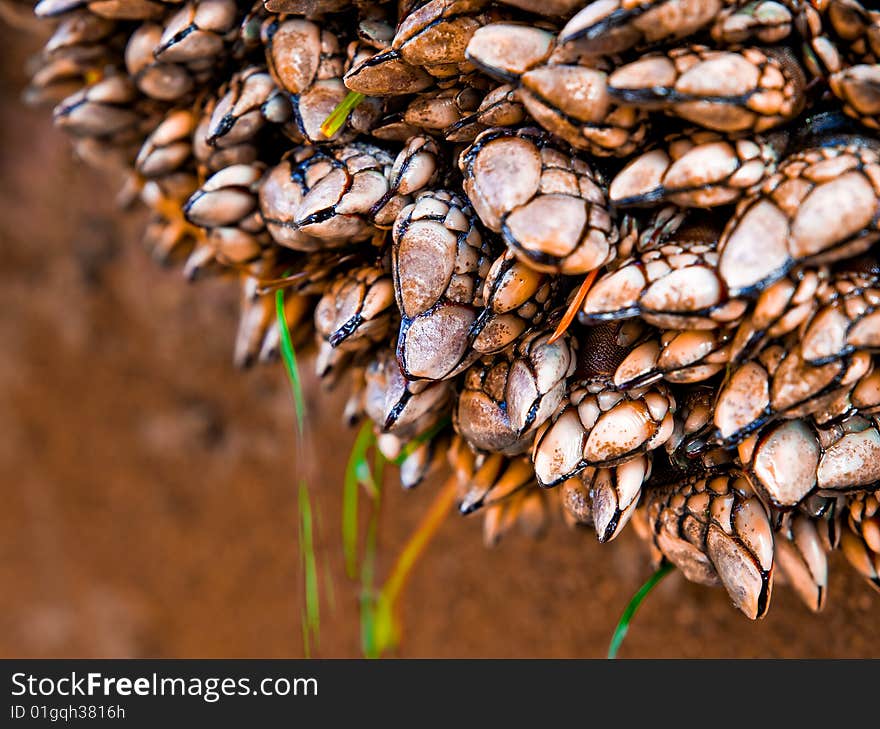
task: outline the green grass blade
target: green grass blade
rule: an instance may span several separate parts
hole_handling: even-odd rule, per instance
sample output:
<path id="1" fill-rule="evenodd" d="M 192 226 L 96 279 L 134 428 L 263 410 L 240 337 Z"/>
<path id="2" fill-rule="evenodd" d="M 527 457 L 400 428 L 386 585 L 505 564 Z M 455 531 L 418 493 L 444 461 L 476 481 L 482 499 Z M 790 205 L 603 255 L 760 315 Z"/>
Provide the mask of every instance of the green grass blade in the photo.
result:
<path id="1" fill-rule="evenodd" d="M 377 598 L 374 586 L 374 581 L 382 487 L 386 460 L 376 446 L 376 440 L 371 422 L 365 422 L 356 436 L 345 472 L 343 499 L 343 547 L 347 575 L 354 580 L 358 571 L 358 506 L 360 485 L 365 488 L 370 498 L 371 509 L 360 567 L 361 594 L 360 599 L 361 648 L 366 658 L 376 658 L 380 653 L 376 636 Z M 369 459 L 371 449 L 373 464 Z"/>
<path id="2" fill-rule="evenodd" d="M 372 604 L 372 621 L 371 654 L 364 653 L 366 658 L 381 658 L 386 651 L 390 650 L 398 645 L 400 636 L 400 627 L 393 612 L 393 607 L 389 602 L 383 591 L 379 591 L 374 597 Z"/>
<path id="3" fill-rule="evenodd" d="M 667 562 L 660 567 L 642 586 L 629 602 L 624 611 L 612 637 L 607 655 L 608 659 L 616 659 L 620 647 L 629 629 L 630 623 L 641 604 L 654 587 L 668 574 L 674 569 L 673 565 Z"/>
<path id="4" fill-rule="evenodd" d="M 329 608 L 331 613 L 335 613 L 336 609 L 336 594 L 335 585 L 329 561 L 325 560 L 324 563 L 324 576 L 325 594 L 326 598 L 325 603 Z"/>
<path id="5" fill-rule="evenodd" d="M 335 584 L 329 558 L 321 561 L 323 569 L 324 598 L 324 603 L 332 614 L 336 612 L 336 593 Z M 320 500 L 316 500 L 314 506 L 316 527 L 315 532 L 316 538 L 319 544 L 326 542 L 324 536 L 326 533 L 324 522 L 323 513 Z"/>
<path id="6" fill-rule="evenodd" d="M 299 434 L 302 435 L 305 415 L 305 404 L 301 380 L 300 380 L 297 362 L 284 309 L 284 291 L 279 289 L 276 293 L 276 312 L 281 338 L 281 352 L 288 378 L 290 382 L 295 406 Z"/>
<path id="7" fill-rule="evenodd" d="M 375 596 L 372 592 L 362 591 L 360 598 L 360 623 L 361 651 L 364 658 L 372 659 L 378 657 L 375 647 L 376 643 L 375 634 Z"/>
<path id="8" fill-rule="evenodd" d="M 369 469 L 367 461 L 367 454 L 375 439 L 371 422 L 367 421 L 361 427 L 356 437 L 349 459 L 344 478 L 342 519 L 343 547 L 347 575 L 354 580 L 357 574 L 358 516 L 359 487 L 365 468 Z"/>
<path id="9" fill-rule="evenodd" d="M 305 595 L 305 604 L 301 614 L 301 624 L 303 636 L 303 650 L 306 658 L 311 657 L 312 637 L 318 643 L 320 630 L 320 601 L 318 571 L 315 549 L 315 528 L 309 491 L 305 480 L 301 480 L 299 485 L 298 500 L 299 514 L 298 527 L 298 542 L 304 577 Z M 297 362 L 284 307 L 284 290 L 278 289 L 275 296 L 277 324 L 279 328 L 282 357 L 294 400 L 297 423 L 297 436 L 300 440 L 304 434 L 305 402 Z M 332 585 L 328 582 L 328 588 L 332 594 Z M 319 512 L 316 517 L 320 520 Z"/>
<path id="10" fill-rule="evenodd" d="M 305 612 L 305 608 L 301 608 L 301 625 L 303 645 L 303 651 L 305 659 L 310 659 L 311 657 L 310 635 L 306 616 Z"/>
<path id="11" fill-rule="evenodd" d="M 355 92 L 349 92 L 343 100 L 330 114 L 321 125 L 320 130 L 325 137 L 330 138 L 339 131 L 345 123 L 352 111 L 364 100 L 365 95 Z"/>
<path id="12" fill-rule="evenodd" d="M 311 502 L 307 485 L 303 479 L 299 486 L 298 502 L 300 515 L 300 537 L 301 553 L 305 576 L 306 602 L 306 624 L 310 633 L 318 638 L 320 630 L 320 608 L 317 566 L 314 548 L 314 535 Z"/>
<path id="13" fill-rule="evenodd" d="M 377 480 L 379 487 L 371 501 L 371 511 L 365 543 L 364 555 L 361 565 L 361 599 L 360 603 L 361 623 L 361 640 L 362 654 L 367 658 L 378 658 L 381 654 L 380 642 L 377 630 L 378 626 L 379 607 L 378 598 L 374 587 L 376 554 L 378 545 L 379 517 L 381 508 L 381 480 Z M 381 455 L 376 451 L 377 468 L 383 467 L 379 462 Z"/>

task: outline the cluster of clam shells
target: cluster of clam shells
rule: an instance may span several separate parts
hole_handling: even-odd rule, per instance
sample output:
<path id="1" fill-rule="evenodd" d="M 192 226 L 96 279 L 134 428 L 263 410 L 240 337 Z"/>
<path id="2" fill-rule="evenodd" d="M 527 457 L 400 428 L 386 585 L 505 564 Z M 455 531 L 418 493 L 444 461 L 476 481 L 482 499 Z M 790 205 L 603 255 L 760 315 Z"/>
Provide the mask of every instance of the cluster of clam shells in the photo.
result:
<path id="1" fill-rule="evenodd" d="M 241 366 L 278 357 L 280 334 L 274 299 L 280 289 L 296 345 L 315 343 L 317 373 L 327 384 L 351 388 L 344 419 L 372 421 L 382 453 L 401 462 L 400 481 L 408 489 L 444 467 L 459 479 L 461 513 L 482 512 L 485 541 L 491 545 L 514 526 L 539 535 L 554 512 L 610 542 L 631 521 L 658 561 L 669 560 L 691 581 L 725 587 L 734 605 L 752 619 L 766 614 L 775 577 L 790 585 L 813 611 L 826 602 L 828 553 L 839 546 L 855 569 L 880 589 L 880 107 L 880 13 L 851 0 L 356 0 L 40 0 L 35 14 L 56 24 L 25 94 L 30 101 L 55 104 L 54 117 L 85 162 L 126 173 L 123 195 L 151 211 L 145 241 L 158 260 L 181 260 L 188 279 L 223 273 L 240 281 L 242 309 L 233 358 Z M 352 107 L 344 122 L 328 128 L 326 121 L 340 104 Z"/>

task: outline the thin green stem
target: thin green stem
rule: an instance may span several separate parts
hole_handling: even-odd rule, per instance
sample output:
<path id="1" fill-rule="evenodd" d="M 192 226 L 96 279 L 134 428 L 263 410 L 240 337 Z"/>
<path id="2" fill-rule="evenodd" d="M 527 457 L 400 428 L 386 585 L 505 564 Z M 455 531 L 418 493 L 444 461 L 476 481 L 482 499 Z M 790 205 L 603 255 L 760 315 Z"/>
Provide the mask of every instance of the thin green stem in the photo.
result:
<path id="1" fill-rule="evenodd" d="M 343 549 L 348 577 L 353 579 L 357 574 L 359 485 L 362 479 L 364 469 L 369 470 L 367 456 L 369 449 L 375 442 L 375 438 L 371 421 L 366 421 L 358 433 L 353 446 L 345 473 L 343 491 L 343 508 L 342 519 Z"/>
<path id="2" fill-rule="evenodd" d="M 298 501 L 300 517 L 300 548 L 305 576 L 306 600 L 305 608 L 307 632 L 317 639 L 320 631 L 320 608 L 317 563 L 314 548 L 314 536 L 312 510 L 308 488 L 304 480 L 301 480 L 299 486 Z"/>
<path id="3" fill-rule="evenodd" d="M 304 578 L 305 596 L 305 604 L 301 614 L 304 654 L 307 659 L 311 656 L 313 637 L 315 645 L 319 643 L 320 628 L 320 592 L 317 560 L 315 550 L 315 515 L 320 522 L 320 512 L 315 512 L 314 517 L 308 486 L 303 478 L 299 484 L 298 496 L 299 518 L 298 541 Z M 285 311 L 284 291 L 280 289 L 275 293 L 276 313 L 280 336 L 281 353 L 294 401 L 297 424 L 297 442 L 301 453 L 306 408 L 296 356 Z M 325 565 L 325 576 L 332 604 L 332 585 Z"/>
<path id="4" fill-rule="evenodd" d="M 276 314 L 280 331 L 282 357 L 291 387 L 294 400 L 298 427 L 298 433 L 302 437 L 305 414 L 305 401 L 294 348 L 292 342 L 284 308 L 284 293 L 281 289 L 276 294 Z"/>
<path id="5" fill-rule="evenodd" d="M 377 658 L 381 657 L 377 632 L 378 613 L 374 583 L 376 555 L 378 550 L 379 520 L 382 503 L 382 477 L 385 461 L 381 453 L 374 446 L 374 477 L 376 488 L 371 495 L 371 508 L 361 569 L 361 599 L 360 603 L 362 655 L 366 658 Z"/>
<path id="6" fill-rule="evenodd" d="M 612 637 L 607 655 L 608 659 L 616 659 L 620 647 L 629 629 L 630 623 L 641 604 L 654 587 L 668 574 L 674 569 L 673 565 L 667 562 L 662 565 L 642 586 L 629 602 L 624 611 Z"/>
<path id="7" fill-rule="evenodd" d="M 328 116 L 321 125 L 320 129 L 323 135 L 328 138 L 332 137 L 342 128 L 352 111 L 364 100 L 365 95 L 355 92 L 349 92 L 343 100 Z"/>

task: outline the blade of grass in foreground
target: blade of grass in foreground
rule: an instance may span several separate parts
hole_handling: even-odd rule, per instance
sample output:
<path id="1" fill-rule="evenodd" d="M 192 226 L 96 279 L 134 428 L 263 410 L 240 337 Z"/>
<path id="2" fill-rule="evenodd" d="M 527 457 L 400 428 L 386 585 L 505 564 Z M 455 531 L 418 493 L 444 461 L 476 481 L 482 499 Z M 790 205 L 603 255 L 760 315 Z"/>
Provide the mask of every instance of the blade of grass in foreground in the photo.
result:
<path id="1" fill-rule="evenodd" d="M 343 545 L 347 575 L 353 579 L 357 573 L 358 519 L 359 485 L 363 477 L 364 470 L 370 471 L 367 456 L 370 447 L 374 444 L 375 440 L 371 422 L 367 421 L 363 424 L 356 437 L 349 459 L 344 478 L 342 523 Z"/>
<path id="2" fill-rule="evenodd" d="M 305 407 L 302 385 L 299 375 L 297 362 L 284 309 L 284 291 L 279 289 L 276 293 L 276 314 L 280 331 L 281 351 L 285 367 L 291 386 L 295 406 L 299 436 L 303 434 Z"/>
<path id="3" fill-rule="evenodd" d="M 644 584 L 629 602 L 624 611 L 612 637 L 607 655 L 608 659 L 616 659 L 618 651 L 628 631 L 631 622 L 640 605 L 655 586 L 668 574 L 674 569 L 673 565 L 667 562 L 660 567 Z"/>
<path id="4" fill-rule="evenodd" d="M 322 560 L 323 573 L 324 603 L 332 614 L 336 612 L 336 594 L 335 583 L 329 559 Z M 315 522 L 315 526 L 314 533 L 316 542 L 319 544 L 326 542 L 325 536 L 326 532 L 325 528 L 320 499 L 316 499 L 314 504 Z"/>
<path id="5" fill-rule="evenodd" d="M 311 655 L 310 634 L 304 607 L 301 610 L 301 618 L 300 622 L 302 634 L 303 648 L 303 654 L 306 659 L 310 659 Z"/>
<path id="6" fill-rule="evenodd" d="M 381 504 L 383 479 L 386 460 L 376 446 L 376 439 L 371 422 L 365 422 L 358 433 L 350 455 L 345 474 L 343 498 L 343 547 L 347 575 L 354 580 L 358 569 L 358 509 L 360 485 L 364 486 L 369 496 L 370 514 L 360 568 L 361 593 L 360 602 L 361 646 L 363 655 L 368 658 L 378 657 L 376 650 L 374 573 L 378 539 L 378 523 Z M 373 465 L 368 461 L 371 448 L 373 452 Z"/>
<path id="7" fill-rule="evenodd" d="M 306 481 L 302 479 L 299 484 L 298 501 L 299 513 L 298 534 L 299 550 L 303 567 L 305 591 L 305 605 L 301 619 L 304 653 L 306 659 L 311 656 L 312 637 L 318 643 L 320 630 L 320 601 L 317 562 L 314 546 L 315 533 L 310 496 Z M 305 404 L 298 366 L 284 307 L 284 290 L 278 289 L 275 296 L 277 324 L 279 328 L 282 358 L 291 387 L 297 419 L 297 438 L 301 439 L 304 432 Z"/>
<path id="8" fill-rule="evenodd" d="M 307 633 L 318 639 L 320 628 L 320 608 L 317 566 L 314 548 L 314 538 L 311 502 L 306 481 L 300 480 L 298 499 L 300 522 L 300 553 L 302 558 L 305 577 L 306 601 L 305 613 Z"/>
<path id="9" fill-rule="evenodd" d="M 336 107 L 324 121 L 319 129 L 325 137 L 330 138 L 342 128 L 351 112 L 362 102 L 365 97 L 364 95 L 356 92 L 349 92 L 345 98 Z"/>
<path id="10" fill-rule="evenodd" d="M 360 602 L 361 644 L 362 654 L 367 658 L 377 658 L 381 656 L 377 647 L 376 630 L 376 598 L 374 588 L 375 565 L 378 540 L 378 526 L 381 507 L 381 490 L 371 501 L 371 512 L 368 525 L 363 559 L 361 566 L 361 591 Z"/>

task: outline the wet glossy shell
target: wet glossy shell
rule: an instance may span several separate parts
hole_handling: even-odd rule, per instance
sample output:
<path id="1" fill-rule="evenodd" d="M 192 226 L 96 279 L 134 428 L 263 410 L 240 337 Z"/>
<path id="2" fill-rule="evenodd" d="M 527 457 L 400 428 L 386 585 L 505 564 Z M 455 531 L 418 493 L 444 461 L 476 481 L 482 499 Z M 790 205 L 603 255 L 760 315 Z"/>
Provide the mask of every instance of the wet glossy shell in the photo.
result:
<path id="1" fill-rule="evenodd" d="M 608 79 L 609 94 L 620 103 L 647 109 L 658 109 L 713 130 L 725 132 L 761 132 L 781 125 L 799 114 L 804 106 L 804 73 L 789 51 L 751 47 L 736 51 L 721 51 L 702 46 L 689 46 L 658 54 L 649 54 L 616 70 Z"/>
<path id="2" fill-rule="evenodd" d="M 642 456 L 610 468 L 598 468 L 588 467 L 579 475 L 590 498 L 590 515 L 600 543 L 613 540 L 622 530 L 634 514 L 642 492 L 642 487 L 651 474 L 651 462 L 648 456 Z"/>
<path id="3" fill-rule="evenodd" d="M 178 169 L 191 159 L 193 150 L 191 139 L 197 120 L 196 115 L 186 110 L 176 110 L 170 112 L 147 138 L 142 146 L 135 163 L 138 173 L 147 178 L 161 177 Z"/>
<path id="4" fill-rule="evenodd" d="M 565 58 L 556 59 L 552 54 L 554 36 L 542 29 L 510 23 L 496 23 L 478 29 L 467 48 L 467 57 L 483 71 L 502 81 L 511 81 L 517 88 L 516 97 L 537 123 L 575 147 L 602 156 L 631 154 L 647 135 L 647 114 L 632 107 L 623 107 L 614 103 L 607 92 L 607 72 L 588 63 L 581 64 L 566 62 Z"/>
<path id="5" fill-rule="evenodd" d="M 157 23 L 144 22 L 130 36 L 125 51 L 125 66 L 138 89 L 148 97 L 164 101 L 172 101 L 186 97 L 192 90 L 196 82 L 197 74 L 189 66 L 168 62 L 158 62 L 153 51 L 159 46 L 163 33 L 163 26 Z"/>
<path id="6" fill-rule="evenodd" d="M 351 6 L 350 0 L 264 0 L 264 5 L 267 10 L 274 13 L 285 13 L 309 17 L 344 11 Z"/>
<path id="7" fill-rule="evenodd" d="M 646 386 L 661 379 L 674 383 L 697 383 L 708 379 L 723 370 L 729 359 L 731 333 L 724 329 L 697 330 L 665 330 L 657 338 L 653 337 L 634 347 L 614 373 L 614 384 L 621 389 Z"/>
<path id="8" fill-rule="evenodd" d="M 233 352 L 233 362 L 237 367 L 246 368 L 259 361 L 264 362 L 277 359 L 280 351 L 280 331 L 278 327 L 275 296 L 260 294 L 257 276 L 243 275 L 241 281 L 240 311 Z M 311 306 L 305 297 L 292 294 L 287 294 L 284 301 L 285 318 L 292 332 L 294 342 L 297 346 L 307 339 L 306 334 L 310 332 L 309 312 Z"/>
<path id="9" fill-rule="evenodd" d="M 784 40 L 791 34 L 796 12 L 803 3 L 799 0 L 745 0 L 745 2 L 736 2 L 720 11 L 712 25 L 711 36 L 718 43 L 729 46 L 752 42 L 774 44 Z"/>
<path id="10" fill-rule="evenodd" d="M 780 144 L 759 135 L 751 139 L 729 140 L 717 133 L 706 131 L 693 131 L 687 134 L 677 135 L 667 139 L 662 147 L 646 152 L 632 160 L 612 181 L 609 190 L 609 201 L 617 207 L 652 206 L 662 202 L 670 202 L 683 207 L 711 207 L 733 203 L 754 189 L 776 170 Z"/>
<path id="11" fill-rule="evenodd" d="M 403 60 L 398 50 L 388 50 L 379 53 L 353 66 L 344 76 L 344 84 L 349 90 L 371 96 L 392 96 L 421 92 L 434 84 L 433 77 L 420 67 L 410 64 Z"/>
<path id="12" fill-rule="evenodd" d="M 619 53 L 635 46 L 644 47 L 676 40 L 693 34 L 713 21 L 723 4 L 721 0 L 598 0 L 588 4 L 570 20 L 560 33 L 560 42 L 576 46 L 579 51 L 597 55 L 605 55 Z"/>
<path id="13" fill-rule="evenodd" d="M 491 261 L 491 253 L 476 227 L 472 209 L 459 196 L 443 191 L 433 191 L 419 196 L 414 203 L 404 208 L 398 216 L 393 229 L 392 264 L 395 294 L 402 318 L 397 348 L 399 362 L 409 378 L 437 380 L 448 378 L 465 369 L 478 355 L 471 347 L 475 334 L 473 327 L 482 304 L 482 289 Z"/>
<path id="14" fill-rule="evenodd" d="M 735 321 L 746 309 L 744 302 L 729 300 L 723 282 L 716 271 L 718 256 L 712 235 L 679 242 L 671 242 L 645 251 L 616 269 L 599 277 L 584 301 L 581 312 L 582 321 L 605 321 L 639 316 L 646 321 L 659 327 L 681 329 L 709 329 Z"/>
<path id="15" fill-rule="evenodd" d="M 293 95 L 302 94 L 317 81 L 342 77 L 344 56 L 341 52 L 336 36 L 320 27 L 317 23 L 301 18 L 280 19 L 276 16 L 268 18 L 261 30 L 262 39 L 266 49 L 266 62 L 270 72 L 282 89 Z"/>
<path id="16" fill-rule="evenodd" d="M 476 111 L 471 114 L 464 116 L 446 128 L 443 133 L 446 140 L 452 142 L 470 142 L 488 128 L 498 126 L 515 126 L 521 124 L 525 118 L 525 111 L 522 105 L 516 98 L 516 88 L 510 84 L 503 84 L 490 91 L 481 101 Z"/>
<path id="17" fill-rule="evenodd" d="M 820 306 L 804 328 L 800 348 L 805 362 L 817 366 L 839 359 L 858 351 L 880 352 L 880 278 L 872 275 L 844 274 L 833 277 L 817 296 L 817 302 Z"/>
<path id="18" fill-rule="evenodd" d="M 408 439 L 426 430 L 447 414 L 451 391 L 448 382 L 411 382 L 405 378 L 392 351 L 383 348 L 366 368 L 365 411 L 381 431 L 394 434 L 403 439 Z"/>
<path id="19" fill-rule="evenodd" d="M 880 512 L 878 512 L 878 500 L 880 500 L 880 492 L 858 494 L 851 498 L 848 507 L 847 527 L 842 532 L 841 545 L 845 556 L 852 566 L 880 592 Z"/>
<path id="20" fill-rule="evenodd" d="M 822 610 L 827 596 L 828 569 L 826 550 L 817 527 L 818 521 L 801 514 L 796 514 L 776 531 L 774 542 L 774 560 L 779 569 L 779 573 L 811 611 L 818 612 Z"/>
<path id="21" fill-rule="evenodd" d="M 496 453 L 484 456 L 474 455 L 455 454 L 453 464 L 460 486 L 459 511 L 465 515 L 500 502 L 521 490 L 536 486 L 533 473 L 528 458 L 508 458 Z"/>
<path id="22" fill-rule="evenodd" d="M 852 64 L 869 64 L 876 63 L 880 54 L 880 18 L 876 10 L 870 12 L 856 0 L 809 0 L 800 4 L 797 20 L 798 31 L 805 41 L 804 58 L 811 73 L 826 78 Z"/>
<path id="23" fill-rule="evenodd" d="M 257 208 L 256 187 L 262 176 L 263 170 L 261 165 L 235 165 L 225 168 L 208 179 L 194 195 L 189 199 L 184 207 L 184 213 L 189 221 L 201 227 L 210 228 L 236 224 L 253 214 Z"/>
<path id="24" fill-rule="evenodd" d="M 165 22 L 163 32 L 158 45 L 153 51 L 155 58 L 160 62 L 185 64 L 192 62 L 203 62 L 208 58 L 219 55 L 223 51 L 227 35 L 234 31 L 237 18 L 237 6 L 235 0 L 191 0 Z"/>
<path id="25" fill-rule="evenodd" d="M 767 342 L 780 338 L 794 330 L 812 317 L 819 304 L 816 295 L 828 275 L 827 269 L 814 270 L 800 269 L 777 281 L 763 291 L 746 317 L 737 327 L 730 351 L 730 362 L 739 362 L 753 358 Z"/>
<path id="26" fill-rule="evenodd" d="M 86 8 L 91 12 L 102 17 L 123 20 L 132 20 L 149 19 L 161 17 L 166 11 L 166 4 L 157 0 L 129 0 L 124 2 L 108 0 L 46 0 L 41 0 L 34 6 L 34 11 L 37 16 L 45 18 L 55 17 L 79 8 Z"/>
<path id="27" fill-rule="evenodd" d="M 284 126 L 285 133 L 297 143 L 308 142 L 315 144 L 352 141 L 358 131 L 364 131 L 372 125 L 381 112 L 381 105 L 375 100 L 366 100 L 330 138 L 321 131 L 322 123 L 345 98 L 348 92 L 342 80 L 347 61 L 336 35 L 316 23 L 301 18 L 277 19 L 270 18 L 263 25 L 262 32 L 268 68 L 280 88 L 287 93 L 282 97 L 289 106 L 289 123 Z M 352 63 L 361 50 L 361 45 L 354 43 L 348 51 Z M 283 105 L 279 96 L 272 101 L 280 109 L 275 113 L 282 114 Z M 264 114 L 270 110 L 264 107 Z"/>
<path id="28" fill-rule="evenodd" d="M 858 65 L 846 68 L 830 76 L 829 84 L 832 91 L 843 103 L 843 111 L 848 115 L 856 119 L 868 128 L 876 130 L 880 129 L 880 67 L 876 64 L 869 65 Z"/>
<path id="29" fill-rule="evenodd" d="M 719 244 L 718 272 L 733 296 L 757 292 L 773 283 L 798 264 L 838 260 L 867 250 L 879 236 L 877 224 L 880 213 L 880 159 L 875 148 L 860 145 L 857 140 L 844 140 L 839 143 L 810 149 L 789 156 L 760 190 L 743 201 L 726 227 Z"/>
<path id="30" fill-rule="evenodd" d="M 479 13 L 489 0 L 431 0 L 419 6 L 400 22 L 391 45 L 392 49 L 399 52 L 404 61 L 414 66 L 422 67 L 430 74 L 442 77 L 454 76 L 471 68 L 465 62 L 465 49 L 472 35 L 485 21 Z"/>
<path id="31" fill-rule="evenodd" d="M 431 132 L 437 132 L 456 125 L 465 117 L 476 112 L 483 98 L 482 92 L 472 86 L 460 86 L 418 96 L 409 103 L 403 115 L 403 121 L 416 128 Z"/>
<path id="32" fill-rule="evenodd" d="M 493 231 L 499 232 L 515 255 L 538 270 L 568 274 L 584 273 L 602 265 L 613 257 L 618 233 L 608 211 L 604 193 L 596 176 L 585 162 L 566 153 L 544 133 L 527 127 L 517 131 L 499 129 L 483 132 L 461 156 L 458 163 L 464 176 L 464 188 L 482 222 Z"/>
<path id="33" fill-rule="evenodd" d="M 814 493 L 827 496 L 835 496 L 851 491 L 875 488 L 880 479 L 880 431 L 876 420 L 855 416 L 829 428 L 820 429 L 803 419 L 788 420 L 769 425 L 739 445 L 739 455 L 747 470 L 752 485 L 768 502 L 779 508 L 787 509 L 799 504 Z"/>
<path id="34" fill-rule="evenodd" d="M 527 71 L 549 61 L 555 44 L 554 34 L 545 29 L 525 24 L 500 22 L 486 25 L 475 32 L 467 45 L 466 58 L 485 73 L 503 82 L 518 82 L 519 78 Z"/>
<path id="35" fill-rule="evenodd" d="M 316 306 L 314 315 L 316 332 L 319 338 L 318 372 L 326 368 L 320 363 L 322 359 L 331 360 L 333 350 L 363 351 L 386 338 L 390 330 L 392 320 L 394 297 L 391 275 L 379 266 L 363 266 L 352 270 L 332 282 Z"/>
<path id="36" fill-rule="evenodd" d="M 470 451 L 460 438 L 455 438 L 449 453 L 449 460 L 459 484 L 459 509 L 464 515 L 479 510 L 483 513 L 483 533 L 485 546 L 493 546 L 516 525 L 532 537 L 540 536 L 546 527 L 548 514 L 548 498 L 535 484 L 533 471 L 527 458 L 520 457 L 508 458 L 499 454 L 477 455 Z"/>
<path id="37" fill-rule="evenodd" d="M 332 150 L 321 158 L 321 163 L 310 165 L 309 172 L 314 181 L 307 178 L 308 189 L 295 212 L 294 223 L 301 232 L 313 237 L 334 241 L 344 239 L 353 242 L 365 240 L 374 234 L 375 217 L 389 201 L 389 173 L 393 163 L 392 157 L 383 149 L 364 143 L 353 143 Z"/>
<path id="38" fill-rule="evenodd" d="M 281 246 L 300 251 L 309 251 L 339 246 L 348 244 L 347 238 L 341 238 L 334 241 L 311 236 L 301 231 L 296 223 L 296 214 L 305 195 L 318 177 L 310 171 L 312 167 L 319 168 L 327 164 L 322 154 L 315 154 L 313 149 L 303 147 L 292 150 L 284 155 L 281 162 L 268 171 L 261 182 L 259 190 L 259 200 L 261 213 L 268 231 L 274 241 Z"/>
<path id="39" fill-rule="evenodd" d="M 623 463 L 664 444 L 673 435 L 675 399 L 663 384 L 620 393 L 611 383 L 596 381 L 571 385 L 569 393 L 549 422 L 540 428 L 536 436 L 532 455 L 539 484 L 546 487 L 554 486 L 576 475 L 589 466 L 607 467 Z"/>
<path id="40" fill-rule="evenodd" d="M 483 289 L 483 308 L 478 314 L 473 329 L 474 334 L 473 349 L 482 354 L 493 354 L 504 349 L 518 339 L 530 327 L 541 323 L 546 316 L 556 294 L 558 282 L 554 277 L 535 271 L 532 267 L 516 258 L 512 253 L 506 251 L 491 264 Z"/>
<path id="41" fill-rule="evenodd" d="M 250 67 L 233 76 L 225 93 L 221 96 L 214 109 L 210 120 L 207 138 L 208 145 L 224 148 L 251 141 L 265 123 L 262 107 L 277 90 L 275 83 L 270 75 L 261 67 Z"/>
<path id="42" fill-rule="evenodd" d="M 661 553 L 681 570 L 687 579 L 706 585 L 723 584 L 735 606 L 751 619 L 763 617 L 768 609 L 772 587 L 774 564 L 774 543 L 773 532 L 766 512 L 743 476 L 734 472 L 690 478 L 671 486 L 652 489 L 646 495 L 646 510 L 654 544 Z"/>
<path id="43" fill-rule="evenodd" d="M 476 450 L 501 452 L 511 455 L 525 452 L 530 445 L 534 431 L 552 415 L 565 394 L 567 378 L 573 373 L 576 361 L 574 343 L 565 338 L 548 345 L 551 332 L 538 331 L 526 336 L 508 356 L 502 355 L 475 365 L 467 371 L 457 405 L 455 422 L 458 431 Z"/>
<path id="44" fill-rule="evenodd" d="M 214 99 L 207 101 L 204 107 L 199 110 L 201 114 L 192 137 L 192 144 L 193 154 L 196 160 L 199 173 L 206 177 L 221 170 L 226 167 L 237 164 L 249 164 L 255 162 L 258 156 L 257 146 L 251 140 L 237 145 L 220 148 L 208 143 L 208 139 L 211 133 L 211 121 L 216 104 Z"/>
<path id="45" fill-rule="evenodd" d="M 705 439 L 710 431 L 714 400 L 714 389 L 710 386 L 696 386 L 679 393 L 675 411 L 673 432 L 664 447 L 668 454 L 670 463 L 686 471 L 701 463 L 706 470 L 710 470 L 732 461 L 731 457 L 720 449 L 713 449 L 708 447 Z"/>
<path id="46" fill-rule="evenodd" d="M 578 149 L 582 149 L 598 156 L 624 156 L 633 153 L 644 141 L 648 132 L 648 113 L 631 106 L 622 106 L 615 103 L 608 93 L 607 74 L 603 71 L 579 65 L 552 64 L 532 68 L 522 75 L 517 97 L 532 116 L 540 125 Z"/>
<path id="47" fill-rule="evenodd" d="M 81 90 L 62 101 L 53 111 L 53 119 L 55 124 L 71 134 L 93 137 L 111 137 L 132 129 L 140 122 L 141 116 L 130 106 L 138 94 L 127 76 L 111 76 Z"/>
<path id="48" fill-rule="evenodd" d="M 804 361 L 801 347 L 795 333 L 779 343 L 765 348 L 756 359 L 731 368 L 727 378 L 720 388 L 717 397 L 714 421 L 717 428 L 716 438 L 723 444 L 735 444 L 770 420 L 781 417 L 799 417 L 810 414 L 824 422 L 849 414 L 852 408 L 849 396 L 859 381 L 871 374 L 873 365 L 870 355 L 860 352 L 815 367 Z"/>

